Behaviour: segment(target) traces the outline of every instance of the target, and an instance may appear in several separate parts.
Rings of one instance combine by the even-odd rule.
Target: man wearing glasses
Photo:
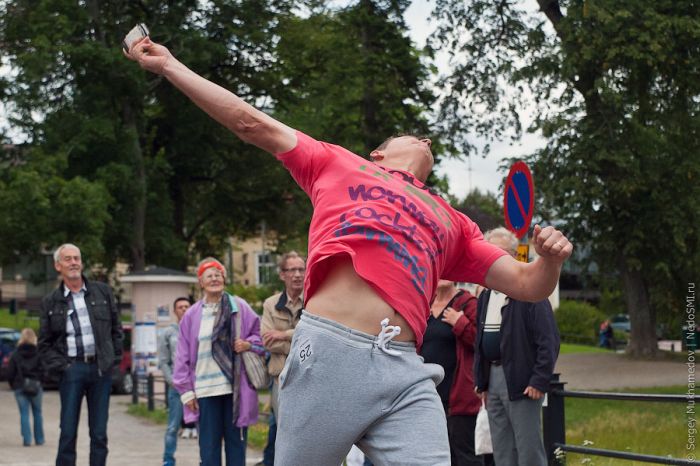
[[[290,350],[294,329],[299,321],[303,304],[303,288],[305,272],[305,261],[298,253],[291,251],[281,256],[278,265],[279,275],[285,286],[284,291],[271,296],[264,301],[261,328],[261,332],[265,348],[271,353],[268,365],[268,371],[273,379],[273,385],[271,393],[271,405],[273,416],[277,416],[277,407],[279,388],[279,378]],[[268,445],[265,449],[264,459],[259,465],[272,466],[274,459],[274,446],[276,435],[276,424],[271,422],[268,440]]]

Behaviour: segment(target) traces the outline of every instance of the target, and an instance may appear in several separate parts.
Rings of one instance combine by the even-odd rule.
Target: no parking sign
[[[506,227],[513,232],[520,239],[525,236],[530,226],[532,220],[534,208],[534,185],[531,173],[527,165],[521,161],[517,161],[511,168],[506,180],[504,192],[504,211]]]

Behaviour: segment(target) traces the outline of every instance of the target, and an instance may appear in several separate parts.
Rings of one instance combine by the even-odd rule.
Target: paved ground
[[[49,466],[54,464],[59,432],[59,398],[57,390],[44,392],[43,409],[46,444],[42,446],[23,447],[19,426],[19,414],[13,394],[3,381],[0,390],[0,409],[2,421],[0,425],[0,465],[15,466]],[[108,431],[110,451],[108,461],[109,466],[156,466],[161,464],[163,444],[164,426],[154,424],[134,417],[126,413],[127,406],[130,401],[130,395],[112,396]],[[179,465],[194,466],[198,464],[198,445],[196,440],[185,440],[179,439],[176,457]],[[82,408],[78,444],[78,465],[88,465],[89,440],[87,424],[87,412],[85,403]],[[260,452],[248,449],[247,464],[251,465],[261,460]]]
[[[617,388],[680,385],[687,383],[687,368],[683,362],[651,361],[633,361],[622,355],[612,353],[562,354],[557,365],[557,371],[561,373],[561,379],[567,382],[567,389],[585,389],[609,390]],[[57,391],[45,391],[43,407],[45,425],[46,445],[39,447],[23,447],[19,431],[19,416],[13,394],[4,382],[0,387],[0,410],[2,417],[0,424],[0,465],[15,466],[48,466],[53,464],[58,438],[59,399]],[[158,466],[161,462],[164,427],[127,415],[126,411],[130,396],[114,396],[111,403],[109,427],[110,451],[108,465],[113,466]],[[177,455],[179,465],[193,466],[198,464],[198,448],[196,440],[179,440]],[[85,406],[82,408],[78,447],[78,465],[87,465],[89,443]],[[249,450],[247,456],[248,464],[252,465],[261,459],[260,452]]]
[[[638,388],[659,386],[682,385],[687,384],[688,368],[683,362],[659,361],[644,361],[632,360],[621,354],[611,353],[582,353],[560,355],[555,371],[561,373],[560,380],[567,382],[566,388],[571,390],[575,389],[584,390],[610,390],[618,388]]]

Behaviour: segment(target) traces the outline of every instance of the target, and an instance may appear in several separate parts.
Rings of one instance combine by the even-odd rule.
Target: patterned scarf
[[[234,427],[238,417],[240,388],[240,363],[233,349],[234,343],[237,337],[233,329],[232,322],[232,318],[233,314],[238,312],[238,307],[234,297],[227,293],[223,293],[219,314],[217,314],[212,333],[212,343],[211,350],[213,358],[231,384],[233,393],[233,421]]]

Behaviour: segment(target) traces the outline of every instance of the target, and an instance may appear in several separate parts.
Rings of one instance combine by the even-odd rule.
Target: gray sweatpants
[[[444,376],[443,368],[434,364],[424,364],[411,343],[391,342],[388,347],[401,353],[397,356],[388,355],[376,346],[377,337],[356,331],[324,318],[305,313],[295,330],[290,353],[280,377],[279,411],[275,466],[333,466],[341,464],[353,444],[357,445],[375,465],[416,465],[437,466],[451,464],[445,415],[435,388]]]

